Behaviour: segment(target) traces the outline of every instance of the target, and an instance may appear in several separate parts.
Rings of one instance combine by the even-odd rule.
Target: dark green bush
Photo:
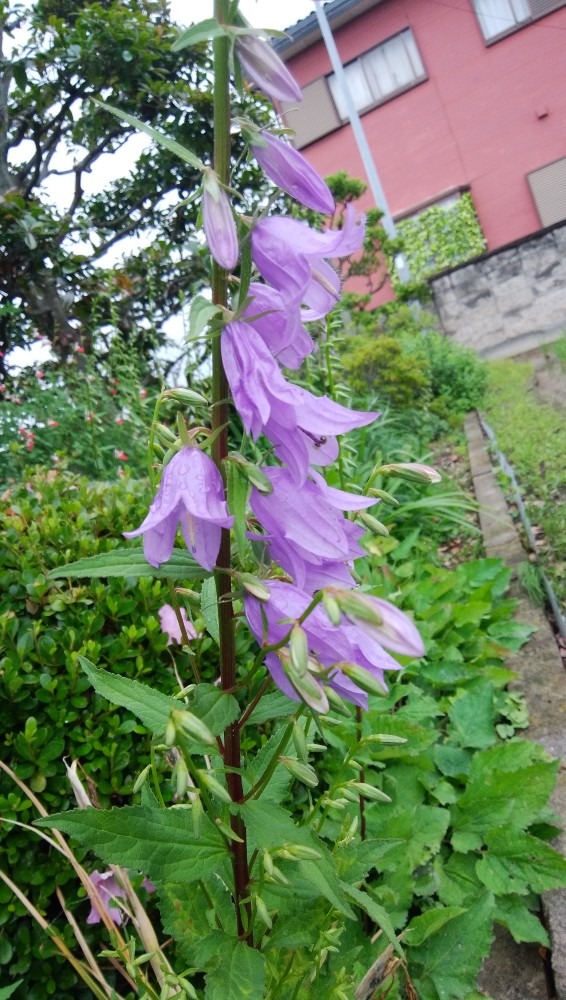
[[[408,338],[402,342],[405,350],[416,361],[425,362],[428,366],[431,400],[430,407],[433,412],[446,419],[463,414],[480,405],[484,395],[487,379],[487,367],[472,350],[431,329],[417,337]]]
[[[386,336],[371,337],[366,334],[349,338],[345,341],[342,357],[342,364],[348,378],[348,383],[354,392],[361,395],[371,390],[379,400],[400,408],[412,407],[425,402],[428,396],[428,369],[425,361],[416,361],[404,353],[398,341],[392,337]]]
[[[49,812],[67,809],[73,802],[62,758],[78,759],[95,783],[100,804],[119,804],[130,792],[137,773],[147,763],[148,741],[144,729],[125,711],[110,705],[94,693],[77,660],[80,653],[104,667],[134,678],[149,679],[167,693],[177,688],[166,638],[160,630],[157,610],[167,599],[167,587],[160,581],[148,578],[50,582],[45,576],[51,568],[119,546],[121,531],[138,525],[150,499],[145,485],[125,479],[118,485],[94,485],[73,475],[50,473],[32,473],[24,484],[4,491],[0,512],[0,696],[1,758],[36,791]],[[59,997],[91,997],[6,886],[0,886],[0,987],[23,975],[29,1000],[43,1000],[45,993]],[[77,899],[77,882],[65,860],[35,835],[6,823],[0,826],[1,867],[23,888],[40,911],[63,927],[53,889],[60,885],[83,930],[89,903]],[[37,815],[24,794],[0,770],[0,816],[31,824]],[[182,677],[189,679],[187,657],[176,650],[176,663]],[[94,927],[94,947],[97,951],[99,936]]]

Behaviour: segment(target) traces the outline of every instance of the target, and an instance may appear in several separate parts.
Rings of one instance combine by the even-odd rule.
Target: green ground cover
[[[496,436],[498,446],[514,467],[532,524],[540,528],[538,554],[541,565],[547,573],[562,604],[566,607],[566,426],[564,410],[537,398],[531,387],[532,371],[530,364],[511,360],[493,362],[489,366],[488,387],[483,408]]]

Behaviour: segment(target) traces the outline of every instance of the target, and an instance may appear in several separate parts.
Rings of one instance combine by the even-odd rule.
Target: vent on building
[[[566,158],[561,159],[529,173],[527,177],[543,228],[566,219]]]
[[[565,0],[529,0],[529,4],[533,18],[541,17],[560,8],[565,5]]]
[[[299,149],[313,142],[337,128],[342,124],[329,90],[326,78],[321,77],[303,88],[303,99],[301,103],[296,105],[284,105],[283,112],[286,125],[295,131],[294,145]]]

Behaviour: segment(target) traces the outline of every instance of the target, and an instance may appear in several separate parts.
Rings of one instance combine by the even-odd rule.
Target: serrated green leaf
[[[409,946],[416,947],[422,944],[427,938],[441,930],[448,922],[466,911],[466,907],[456,906],[449,907],[437,907],[429,910],[413,918],[408,925],[404,935],[404,943]]]
[[[467,911],[451,920],[436,933],[431,935],[422,945],[409,949],[409,959],[413,981],[419,1000],[459,1000],[475,988],[477,974],[484,959],[489,953],[493,936],[492,923],[495,907],[493,895],[486,893]]]
[[[172,710],[179,711],[183,706],[181,702],[134,680],[98,668],[83,656],[78,656],[80,664],[96,691],[113,704],[128,708],[157,737],[164,735]]]
[[[141,547],[127,547],[113,550],[80,560],[51,570],[46,576],[50,579],[59,579],[64,577],[81,578],[114,577],[154,577],[159,579],[184,580],[197,580],[207,578],[210,574],[196,563],[186,550],[174,549],[170,559],[156,568],[147,563]]]
[[[258,725],[267,721],[289,717],[297,711],[297,703],[293,701],[281,692],[276,692],[271,694],[265,695],[254,709],[248,719],[245,725],[253,724]]]
[[[204,165],[198,157],[182,145],[165,134],[153,128],[134,116],[104,102],[92,98],[93,101],[101,108],[109,112],[127,124],[147,135],[152,141],[165,148],[196,169],[200,171],[204,171]]]
[[[395,932],[391,919],[386,909],[369,896],[368,893],[356,888],[355,886],[342,883],[345,895],[371,918],[383,932],[385,936],[396,952],[403,958],[405,957],[401,943]]]
[[[226,886],[231,879],[227,869],[230,862],[218,865],[217,877],[207,879],[206,894],[201,884],[165,884],[159,886],[159,909],[164,932],[174,938],[176,948],[186,964],[191,966],[195,961],[195,956],[202,940],[208,936],[215,925],[215,918],[218,917],[228,934],[237,935],[237,930],[234,906],[229,892]]]
[[[517,943],[526,942],[534,942],[549,947],[550,943],[547,932],[536,915],[529,910],[526,901],[516,896],[506,896],[497,899],[496,903],[495,920],[507,928]]]
[[[392,848],[379,862],[378,869],[382,872],[393,871],[401,861],[408,863],[411,871],[424,864],[439,851],[448,827],[450,816],[448,810],[440,807],[425,805],[406,806],[402,804],[394,808],[371,804],[365,807],[368,833],[379,838],[398,839],[403,842],[400,847]]]
[[[495,622],[490,625],[487,630],[488,635],[497,641],[497,643],[514,652],[518,652],[536,629],[536,626],[526,625],[510,620],[502,622]]]
[[[243,942],[225,935],[216,935],[214,941],[213,968],[207,972],[206,981],[205,1000],[259,1000],[265,996],[265,957],[256,949],[249,947]]]
[[[193,882],[211,876],[228,853],[225,841],[211,822],[204,816],[202,831],[198,840],[194,839],[189,815],[186,810],[169,809],[152,809],[141,806],[127,806],[108,810],[91,808],[73,810],[38,820],[36,825],[55,828],[74,838],[82,845],[92,850],[107,864],[115,864],[141,871],[152,880],[160,882]]]
[[[538,893],[566,886],[566,859],[542,841],[526,833],[511,829],[492,830],[486,837],[487,851],[477,863],[476,868],[477,875],[486,886],[497,895],[513,893],[524,895],[531,890]]]
[[[361,842],[357,842],[341,847],[336,847],[332,852],[339,877],[345,882],[356,884],[363,880],[381,857],[386,853],[403,842],[398,840],[376,839],[369,839]]]
[[[557,762],[538,763],[515,770],[497,770],[497,762],[512,766],[512,749],[517,744],[509,743],[506,748],[507,754],[501,754],[502,747],[496,747],[476,754],[472,765],[468,787],[452,810],[453,827],[459,832],[474,832],[479,833],[508,826],[523,829],[532,823],[548,800],[556,780]]]
[[[212,577],[204,581],[201,591],[200,609],[202,617],[206,625],[207,630],[218,646],[220,641],[218,610],[218,601],[215,581]]]
[[[490,682],[478,688],[468,691],[457,697],[450,708],[449,715],[453,728],[453,737],[462,747],[481,750],[491,746],[497,741],[494,725],[495,710],[494,705],[494,687]]]
[[[478,878],[475,869],[477,855],[457,853],[453,852],[446,861],[439,856],[434,861],[434,874],[437,885],[437,892],[439,900],[446,906],[469,906],[485,893],[485,888]]]
[[[142,721],[145,726],[157,736],[162,736],[167,726],[172,709],[178,712],[189,711],[199,719],[215,736],[221,734],[227,726],[237,718],[240,710],[237,701],[230,695],[223,692],[213,685],[205,684],[198,685],[187,696],[187,701],[182,701],[165,695],[137,681],[95,667],[89,660],[80,655],[79,660],[84,671],[98,693],[114,704],[127,708]]]

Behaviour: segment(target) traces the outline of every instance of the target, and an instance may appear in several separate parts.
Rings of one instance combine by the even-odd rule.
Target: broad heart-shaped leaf
[[[433,934],[439,932],[446,923],[467,911],[465,907],[452,906],[450,907],[436,907],[425,912],[413,918],[410,922],[404,935],[404,944],[415,947],[421,945],[425,940]]]
[[[92,850],[107,864],[115,864],[141,871],[155,882],[184,883],[194,882],[211,876],[228,853],[226,843],[217,829],[208,819],[204,818],[200,836],[195,840],[189,811],[172,808],[154,809],[141,806],[127,806],[108,810],[91,808],[73,810],[38,820],[37,825],[44,827],[53,827],[74,838],[82,845]]]
[[[465,912],[446,923],[435,933],[430,935],[421,945],[414,947],[407,946],[409,965],[416,992],[420,1000],[459,1000],[475,989],[477,975],[483,960],[489,953],[493,936],[492,923],[495,907],[493,896],[487,893]]]
[[[321,855],[318,860],[304,860],[292,863],[293,867],[305,879],[323,896],[331,902],[340,913],[351,918],[354,915],[346,900],[338,878],[332,856],[325,846],[305,827],[297,827],[288,813],[280,807],[262,799],[248,801],[238,808],[248,832],[248,840],[251,847],[271,851],[294,845],[304,846],[316,851]],[[290,871],[286,868],[287,878]]]
[[[94,102],[101,108],[109,112],[127,124],[144,133],[157,144],[164,147],[199,171],[204,170],[204,165],[198,157],[179,143],[163,133],[153,128],[137,118],[117,108],[106,103],[93,98]]]
[[[453,736],[463,748],[484,749],[493,745],[497,740],[494,725],[494,686],[490,682],[481,687],[466,691],[454,701],[449,711],[449,716],[453,726]]]
[[[398,847],[394,847],[380,860],[376,866],[380,872],[394,871],[398,866],[408,864],[410,872],[424,864],[439,851],[448,826],[450,815],[448,810],[440,807],[424,805],[405,806],[401,804],[393,809],[388,806],[384,807],[379,804],[368,804],[366,808],[367,827],[370,835],[388,839],[399,839],[403,843]]]
[[[526,894],[531,890],[538,893],[557,888],[566,886],[566,859],[538,838],[516,830],[502,829],[491,831],[485,838],[488,850],[477,863],[476,868],[477,875],[486,886],[497,895],[516,893],[522,895]]]
[[[497,899],[496,904],[495,918],[497,922],[503,924],[509,931],[517,943],[526,942],[534,942],[549,947],[550,943],[547,932],[536,915],[530,911],[524,899],[517,896],[505,896]],[[536,906],[536,902],[530,904]]]
[[[211,575],[196,563],[187,551],[182,549],[174,549],[170,559],[156,568],[150,565],[145,558],[142,548],[134,546],[116,549],[77,561],[51,570],[47,575],[49,579],[58,579],[66,577],[78,578],[117,577],[151,577],[176,581],[183,580],[198,580],[207,578]]]
[[[206,971],[205,1000],[261,1000],[265,995],[265,958],[261,952],[248,946],[243,942],[218,930],[212,930],[206,937],[197,951],[196,963]]]
[[[230,881],[230,874],[219,864],[216,878],[208,878],[205,884],[163,884],[158,886],[159,909],[165,934],[174,938],[176,949],[187,966],[194,965],[197,952],[203,940],[211,934],[211,919],[217,918],[228,934],[236,936],[237,931],[234,907],[227,885]],[[223,867],[228,869],[231,863],[227,858]],[[213,906],[214,916],[211,912],[211,901]]]
[[[547,802],[555,784],[558,762],[539,762],[513,769],[513,748],[517,749],[517,760],[524,761],[526,756],[523,740],[477,753],[473,759],[468,786],[456,805],[452,807],[452,818],[454,829],[459,832],[483,832],[507,826],[523,829],[530,825]],[[539,760],[543,752],[538,747],[538,752],[533,751],[532,756]]]
[[[188,694],[188,703],[175,699],[134,680],[95,667],[89,660],[80,655],[79,660],[81,665],[97,692],[112,703],[130,709],[155,736],[162,736],[167,726],[172,709],[178,712],[187,710],[204,722],[213,735],[218,735],[239,716],[238,702],[230,695],[209,684],[200,684]]]

